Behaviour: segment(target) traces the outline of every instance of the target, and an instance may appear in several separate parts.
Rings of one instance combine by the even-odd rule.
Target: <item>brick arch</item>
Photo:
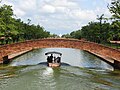
[[[78,49],[85,50],[92,53],[100,56],[105,57],[116,60],[116,61],[120,62],[120,51],[101,45],[91,42],[78,40],[74,39],[56,39],[50,38],[52,39],[45,39],[33,40],[22,42],[17,43],[8,45],[5,45],[0,47],[0,59],[2,62],[2,57],[4,57],[4,56],[16,53],[23,51],[28,50],[39,48],[74,48]]]

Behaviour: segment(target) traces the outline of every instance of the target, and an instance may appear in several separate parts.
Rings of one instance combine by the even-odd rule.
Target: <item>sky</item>
[[[16,15],[16,18],[20,18],[22,21],[27,22],[28,18],[29,19],[31,20],[31,24],[39,25],[44,27],[46,31],[48,31],[52,33],[60,35],[60,34],[64,34],[81,29],[81,27],[86,25],[90,22],[92,21],[96,21],[97,15],[102,15],[103,13],[105,17],[110,17],[111,15],[107,7],[108,4],[110,4],[111,0],[2,0],[2,4],[12,5],[12,9],[14,10],[14,14]]]

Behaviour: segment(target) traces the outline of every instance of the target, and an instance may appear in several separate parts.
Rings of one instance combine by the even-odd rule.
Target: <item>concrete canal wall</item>
[[[112,49],[112,48],[97,44],[92,42],[84,41],[77,40],[73,39],[55,39],[51,38],[53,39],[43,39],[28,41],[18,43],[7,45],[1,46],[0,49],[0,63],[3,63],[5,59],[7,59],[10,55],[26,51],[27,49],[27,51],[38,48],[58,48],[56,47],[63,48],[74,48],[78,49],[85,50],[104,59],[108,62],[112,63],[114,67],[119,68],[120,68],[120,51],[116,50],[117,49]]]

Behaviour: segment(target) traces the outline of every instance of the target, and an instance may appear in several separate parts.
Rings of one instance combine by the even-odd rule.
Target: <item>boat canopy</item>
[[[59,54],[61,57],[62,53],[54,51],[53,52],[49,52],[45,53],[45,55],[52,54]]]

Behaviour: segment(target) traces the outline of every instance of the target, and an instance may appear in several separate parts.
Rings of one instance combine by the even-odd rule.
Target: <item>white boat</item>
[[[47,55],[47,65],[50,67],[59,67],[61,64],[61,59],[62,53],[58,52],[54,52],[56,51],[52,52],[48,52],[44,54]]]

